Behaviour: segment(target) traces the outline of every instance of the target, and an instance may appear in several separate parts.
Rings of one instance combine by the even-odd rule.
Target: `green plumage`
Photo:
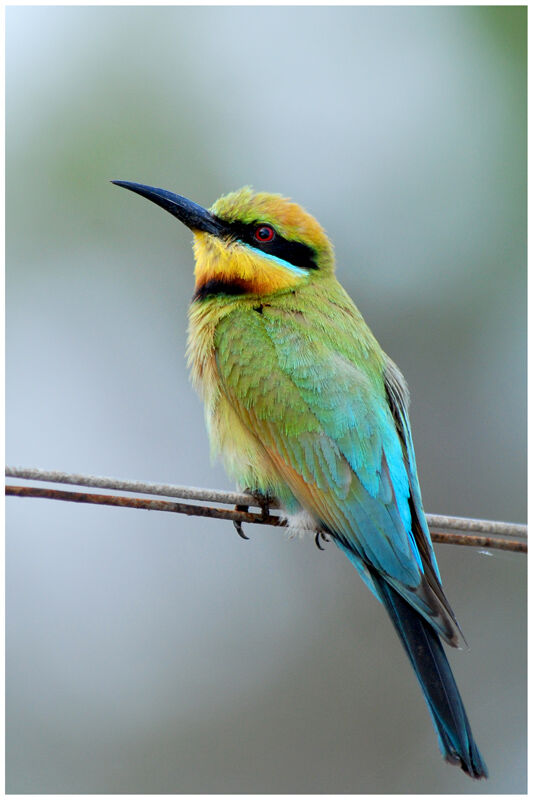
[[[209,212],[184,198],[161,189],[123,182],[119,183],[161,205],[195,231],[196,289],[190,312],[189,359],[194,383],[204,400],[207,426],[213,452],[221,455],[229,473],[242,488],[277,497],[289,515],[305,509],[317,526],[330,534],[389,613],[422,688],[445,758],[475,778],[487,777],[486,767],[475,743],[465,711],[439,637],[457,647],[461,634],[443,591],[422,504],[408,414],[408,391],[400,371],[382,350],[353,303],[334,277],[333,248],[320,225],[297,205],[277,195],[253,192],[248,187],[218,200]]]
[[[305,287],[259,302],[252,298],[233,300],[233,309],[215,327],[214,346],[222,403],[229,402],[262,451],[278,453],[289,468],[273,486],[270,472],[256,471],[253,489],[283,497],[290,510],[310,507],[318,522],[341,537],[359,558],[362,571],[368,562],[381,571],[452,643],[457,641],[456,623],[440,589],[425,519],[417,517],[418,527],[413,534],[409,496],[420,496],[415,467],[411,468],[406,446],[402,446],[386,389],[386,372],[402,377],[381,349],[354,305],[333,276]],[[243,462],[243,473],[234,468],[233,475],[240,485],[250,478],[249,465]],[[220,306],[214,299],[212,313],[216,319]]]

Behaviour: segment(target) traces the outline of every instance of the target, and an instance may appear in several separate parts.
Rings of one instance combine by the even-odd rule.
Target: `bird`
[[[206,424],[212,452],[221,458],[227,472],[240,488],[254,494],[264,508],[276,497],[292,530],[312,527],[337,544],[387,611],[421,687],[444,759],[475,779],[488,777],[487,768],[473,736],[467,715],[442,643],[460,648],[464,638],[444,591],[423,507],[409,417],[409,393],[405,379],[393,360],[385,354],[352,300],[336,278],[334,248],[321,224],[298,204],[282,195],[255,191],[248,186],[220,197],[209,209],[171,191],[119,179],[111,182],[158,204],[192,231],[195,262],[195,290],[190,307],[187,354],[193,383],[204,402]]]

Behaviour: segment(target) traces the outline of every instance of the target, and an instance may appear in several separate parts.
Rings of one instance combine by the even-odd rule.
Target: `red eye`
[[[257,228],[254,234],[254,238],[258,241],[262,243],[267,243],[273,240],[275,234],[272,226],[264,225]]]

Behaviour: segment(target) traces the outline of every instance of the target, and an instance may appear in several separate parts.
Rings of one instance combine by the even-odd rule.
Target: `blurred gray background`
[[[184,357],[187,305],[193,289],[191,234],[160,209],[109,184],[113,178],[143,182],[177,191],[205,205],[244,184],[292,196],[320,220],[336,244],[339,276],[383,345],[404,371],[412,391],[412,426],[427,511],[518,521],[525,520],[525,282],[526,12],[525,8],[351,7],[10,7],[7,11],[7,463],[232,489],[220,465],[211,466],[201,404],[189,384]],[[491,773],[490,783],[475,783],[443,762],[421,693],[386,615],[333,544],[320,554],[311,540],[289,541],[276,529],[248,528],[249,543],[240,540],[229,523],[148,512],[9,498],[7,508],[7,790],[14,793],[303,793],[514,793],[526,791],[525,675],[526,560],[517,554],[488,555],[455,546],[436,546],[446,588],[471,648],[449,654],[479,743]]]

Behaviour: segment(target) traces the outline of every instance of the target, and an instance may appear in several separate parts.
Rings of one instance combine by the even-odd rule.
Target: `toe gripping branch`
[[[249,494],[255,498],[261,510],[261,520],[267,520],[270,514],[270,507],[275,501],[274,497],[259,492],[246,489],[244,493]],[[316,533],[314,538],[316,546],[320,551],[324,551],[323,543],[328,543],[331,539],[329,535],[323,531],[319,530]],[[244,533],[241,520],[234,520],[233,524],[238,534],[242,539],[247,540],[250,538]],[[235,511],[248,513],[250,506],[248,505],[238,504],[234,506]]]
[[[248,489],[246,489],[244,493],[249,494],[255,498],[261,510],[261,519],[266,520],[270,514],[270,506],[274,500],[272,496]],[[242,522],[234,519],[233,524],[238,534],[242,539],[247,540],[250,538],[244,532],[242,528]],[[248,512],[249,510],[249,505],[238,505],[235,506],[235,511]]]

